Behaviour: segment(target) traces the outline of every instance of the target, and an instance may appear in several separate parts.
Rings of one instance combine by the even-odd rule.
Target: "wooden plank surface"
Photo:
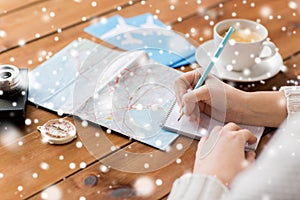
[[[276,0],[278,1],[272,1],[272,4],[262,1],[252,1],[244,4],[242,1],[237,2],[235,1],[228,1],[221,4],[217,7],[214,7],[201,14],[201,13],[186,19],[185,22],[179,23],[173,26],[174,30],[178,31],[178,32],[190,34],[191,38],[197,42],[202,43],[213,38],[212,28],[217,22],[225,19],[232,18],[232,13],[238,13],[236,17],[239,18],[244,18],[254,20],[259,19],[262,24],[269,30],[269,36],[278,48],[282,58],[287,60],[291,57],[293,58],[299,54],[299,48],[300,38],[299,36],[300,28],[299,12],[288,7],[288,1]],[[293,63],[289,62],[284,62],[285,67],[282,68],[282,72],[278,73],[275,77],[263,81],[251,83],[237,83],[231,82],[231,84],[238,88],[248,91],[267,90],[276,90],[283,85],[292,85],[293,83],[286,81],[296,77],[294,76],[299,73],[299,69],[295,65],[299,64],[299,60],[295,59]],[[270,14],[266,17],[264,12],[269,10]],[[247,10],[247,12],[237,12],[238,9],[243,10]],[[195,21],[202,26],[195,26]],[[283,27],[286,27],[286,31],[283,31]],[[274,18],[269,18],[270,15]],[[189,30],[195,30],[192,32]]]
[[[12,12],[16,12],[17,11],[33,4],[36,3],[43,1],[44,0],[17,0],[9,1],[4,0],[0,1],[0,16],[3,15],[8,14]]]
[[[114,134],[107,134],[97,127],[89,126],[85,128],[77,125],[77,132],[78,136],[76,140],[70,143],[63,145],[51,145],[42,141],[40,134],[37,130],[0,148],[0,155],[2,158],[0,161],[0,171],[4,176],[2,181],[0,181],[0,190],[1,198],[6,199],[22,199],[30,196],[48,186],[60,180],[81,169],[85,165],[87,166],[96,160],[129,143],[129,140]],[[93,153],[93,149],[86,149],[83,145],[84,142],[89,142],[89,140],[96,142],[101,150]],[[82,142],[80,135],[85,135],[84,140]],[[95,139],[95,135],[96,133],[100,135]],[[67,119],[73,121],[72,117]],[[112,144],[115,148],[112,150]],[[22,190],[18,190],[21,186]]]
[[[36,134],[37,126],[44,124],[47,121],[54,118],[57,118],[57,115],[53,113],[44,110],[38,109],[35,106],[31,105],[27,105],[27,124],[21,124],[16,126],[14,123],[8,122],[4,123],[3,121],[0,125],[0,148],[15,141],[20,139],[28,134],[33,133],[34,135]]]
[[[175,159],[179,151],[175,146],[168,155],[170,160],[175,160],[171,164],[158,170],[151,171],[143,173],[132,173],[107,167],[105,164],[110,157],[103,159],[89,167],[77,173],[54,186],[59,191],[62,199],[68,198],[71,193],[75,200],[84,197],[88,199],[158,199],[163,197],[168,194],[174,180],[185,173],[191,172],[194,163],[190,161],[194,159],[197,146],[197,142],[193,141],[187,150],[185,154]],[[122,150],[125,152],[118,151],[114,161],[120,164],[136,165],[138,163],[134,160],[128,159],[124,154],[124,152],[148,153],[154,150],[151,148],[145,148],[145,146],[139,143],[134,143]],[[41,199],[42,195],[50,194],[53,188],[35,195],[32,199]],[[178,142],[185,144],[190,144],[191,140],[183,137]],[[161,157],[155,162],[160,162]],[[145,162],[138,162],[143,165]],[[166,155],[162,155],[162,157],[167,157]],[[94,177],[96,181],[92,181]]]
[[[160,17],[164,23],[169,24],[179,19],[183,19],[188,16],[197,11],[198,7],[196,1],[175,1],[174,3],[170,1],[130,1],[131,3],[127,1],[100,1],[86,0],[82,2],[80,1],[67,1],[54,0],[50,1],[46,1],[26,7],[19,11],[0,18],[2,24],[6,24],[0,30],[5,32],[5,36],[3,40],[0,36],[0,52],[5,50],[44,36],[76,25],[88,21],[96,22],[95,17],[108,17],[114,14],[119,14],[126,17],[134,16],[141,13],[149,12]],[[206,1],[200,6],[204,8],[213,5],[217,0]],[[35,23],[31,24],[30,29],[27,28],[29,22],[34,21]],[[160,11],[163,7],[163,12]],[[73,9],[67,9],[71,7]]]
[[[299,22],[300,24],[299,13],[297,15],[297,11],[288,7],[288,1],[282,0],[275,0],[271,3],[268,1],[253,0],[244,4],[243,1],[228,1],[223,3],[216,7],[209,9],[205,12],[195,15],[185,20],[185,22],[179,23],[173,26],[174,30],[184,33],[188,33],[196,41],[202,43],[213,38],[213,26],[218,22],[225,19],[233,18],[233,14],[236,14],[234,18],[243,18],[256,21],[257,20],[267,28],[269,32],[269,37],[276,45],[279,49],[279,51],[283,58],[286,58],[299,51],[299,47],[300,39],[299,35],[300,29]],[[238,10],[248,10],[245,12],[238,12]],[[268,15],[264,12],[270,12],[270,14]],[[270,20],[269,16],[273,16]]]
[[[236,86],[244,90],[249,91],[265,90],[266,91],[279,90],[280,86],[293,85],[298,85],[299,83],[300,67],[299,69],[300,63],[300,54],[297,54],[288,59],[284,62],[285,67],[283,67],[283,71],[279,72],[276,76],[267,80],[254,83],[244,83],[236,84]]]
[[[44,1],[38,4],[34,4],[19,11],[1,17],[1,23],[6,24],[2,29],[6,34],[5,40],[0,41],[5,48],[12,48],[45,35],[56,32],[70,26],[75,25],[98,14],[102,15],[107,12],[112,12],[117,10],[117,6],[127,6],[129,1],[125,0],[112,1],[108,0],[102,1],[85,0],[84,2],[78,1],[69,1],[54,0],[50,1]],[[26,27],[30,24],[30,29]]]
[[[211,30],[214,24],[223,19],[238,17],[259,20],[269,29],[270,38],[278,47],[285,60],[286,70],[280,73],[271,79],[255,83],[243,83],[234,85],[248,91],[277,89],[282,85],[298,85],[300,60],[299,50],[299,12],[289,7],[287,0],[263,1],[238,1],[234,0],[222,1],[159,1],[155,0],[143,1],[94,1],[90,0],[74,1],[47,0],[47,1],[30,0],[24,1],[14,0],[0,2],[0,31],[4,31],[0,37],[0,63],[10,63],[20,67],[27,67],[31,70],[49,58],[72,41],[80,37],[90,39],[101,44],[103,42],[83,32],[83,28],[104,18],[119,14],[125,17],[129,17],[148,12],[154,14],[163,22],[182,34],[188,34],[198,45],[212,38]],[[136,185],[139,180],[145,181],[153,185],[153,190],[150,196],[145,195],[143,199],[166,199],[174,180],[184,173],[191,171],[193,165],[197,142],[193,142],[184,155],[177,159],[180,152],[176,146],[180,140],[173,144],[173,150],[166,154],[160,152],[155,158],[149,159],[137,157],[130,159],[123,156],[128,152],[153,155],[154,149],[140,143],[132,141],[118,134],[107,134],[97,127],[91,126],[83,127],[78,124],[79,137],[74,141],[66,145],[56,146],[43,143],[36,127],[53,118],[59,118],[56,114],[36,107],[30,104],[27,108],[27,118],[31,120],[31,124],[15,127],[18,134],[11,137],[11,129],[6,126],[0,126],[0,171],[2,178],[0,178],[0,194],[2,199],[45,199],[45,195],[60,195],[62,199],[78,199],[82,197],[89,199],[138,199],[142,198]],[[106,172],[104,165],[111,164],[126,167],[134,166],[136,171],[148,165],[149,170],[161,161],[169,159],[171,164],[151,172],[139,173],[130,173],[118,168],[110,167]],[[262,139],[258,152],[263,149],[263,144],[267,143],[272,133]],[[23,45],[19,46],[20,39],[27,45]],[[78,148],[82,144],[92,144]],[[94,139],[97,132],[98,138]],[[92,184],[96,179],[96,184]]]
[[[20,67],[28,67],[32,69],[45,60],[46,57],[54,54],[71,41],[81,37],[97,40],[84,32],[83,29],[87,26],[100,20],[102,15],[104,15],[105,10],[101,9],[97,9],[97,12],[93,14],[101,17],[100,18],[91,20],[77,24],[75,19],[64,16],[63,8],[58,9],[60,4],[56,5],[54,3],[50,5],[58,10],[57,16],[64,17],[65,20],[56,19],[57,26],[61,28],[62,32],[56,33],[57,30],[42,24],[37,24],[37,28],[34,27],[30,29],[26,28],[27,24],[23,21],[31,21],[26,14],[26,12],[16,13],[17,16],[10,16],[1,20],[11,21],[16,18],[23,19],[20,22],[22,31],[14,30],[17,24],[13,24],[9,26],[5,26],[5,30],[15,34],[6,34],[7,36],[3,40],[0,36],[0,46],[2,42],[3,50],[6,50],[17,44],[18,40],[14,37],[24,37],[24,35],[32,35],[25,40],[26,42],[32,40],[33,40],[36,33],[40,34],[41,39],[16,49],[0,54],[0,63],[9,63],[13,61],[14,64]],[[126,7],[120,10],[114,10],[105,15],[106,18],[116,14],[126,17],[130,17],[148,12],[152,12],[152,14],[157,15],[157,12],[160,20],[167,24],[172,24],[177,22],[178,17],[184,18],[197,11],[198,7],[192,3],[195,1],[186,1],[182,3],[182,1],[176,2],[176,7],[182,8],[184,9],[174,9],[176,10],[167,9],[160,13],[158,10],[162,8],[169,7],[171,4],[167,1],[157,1],[153,0],[143,4],[138,2],[132,6]],[[43,4],[36,7],[29,7],[29,11],[38,10],[42,7],[46,7],[50,9],[48,4]],[[71,8],[73,13],[82,13],[81,7],[77,6]],[[209,6],[216,1],[212,1],[203,5]],[[49,33],[53,33],[44,39],[43,37]],[[42,29],[44,32],[42,33],[37,30]],[[5,45],[8,43],[12,43],[14,45]],[[68,4],[63,6],[72,6]],[[49,45],[54,43],[56,45]],[[25,50],[27,53],[23,54]],[[175,18],[171,17],[175,15]],[[35,45],[32,47],[32,43]],[[65,27],[70,27],[69,29]],[[184,3],[189,2],[188,4]],[[88,10],[84,12],[90,11]],[[61,21],[63,21],[63,25]]]
[[[32,106],[27,106],[31,108],[28,113],[29,119],[33,121],[42,117],[43,120],[38,120],[40,122],[31,124],[31,126],[23,126],[23,131],[28,130],[28,139],[20,137],[19,141],[3,147],[4,160],[10,160],[10,162],[1,163],[2,168],[10,169],[6,165],[13,162],[17,162],[22,153],[22,152],[12,160],[11,155],[6,150],[10,148],[10,145],[16,146],[21,140],[23,151],[30,154],[30,158],[34,158],[37,156],[31,148],[38,149],[45,153],[39,153],[42,159],[47,154],[50,155],[46,158],[51,160],[51,162],[47,163],[50,167],[46,172],[40,169],[40,163],[46,163],[41,159],[37,159],[33,161],[30,159],[23,159],[31,164],[25,166],[32,168],[28,173],[24,174],[22,180],[17,176],[7,176],[5,179],[10,182],[14,183],[7,187],[1,187],[10,192],[7,192],[5,198],[26,198],[45,187],[62,179],[79,170],[79,160],[72,160],[70,154],[64,155],[70,158],[62,161],[58,159],[49,159],[52,157],[57,157],[57,151],[55,150],[49,153],[53,148],[40,142],[39,134],[36,130],[36,126],[42,124],[55,116],[53,114],[42,110],[38,111]],[[82,31],[83,28],[89,24],[84,23],[66,30],[60,33],[56,33],[48,37],[42,38],[34,42],[27,44],[24,46],[11,50],[0,55],[2,60],[5,62],[11,62],[20,67],[27,67],[31,70],[37,65],[46,60],[47,55],[52,55],[73,40],[78,38],[78,36],[94,39]],[[67,145],[60,149],[62,152],[71,152],[76,154],[80,160],[88,165],[96,160],[95,157],[99,158],[111,152],[110,145],[105,152],[105,149],[100,142],[101,151],[94,152],[92,157],[90,154],[93,150],[89,148],[89,152],[85,151],[72,151],[74,141],[73,143]],[[113,135],[112,134],[111,139],[116,146],[120,146],[124,145],[129,141]],[[72,170],[68,169],[68,163],[75,163],[77,167]],[[18,165],[21,167],[15,169],[19,176],[22,172],[22,165]],[[38,181],[36,181],[32,178],[32,174],[39,174]],[[125,9],[121,12],[135,14],[133,8],[129,13]],[[146,11],[146,7],[141,5],[141,8],[145,8],[138,11],[142,13]],[[2,170],[2,174],[9,174],[6,170]],[[55,45],[52,45],[57,37],[59,38]],[[18,187],[23,187],[22,191],[17,191]],[[61,171],[56,169],[62,167]],[[25,184],[26,181],[29,184]]]

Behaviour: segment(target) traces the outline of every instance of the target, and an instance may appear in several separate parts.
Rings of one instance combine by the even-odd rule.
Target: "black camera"
[[[20,68],[20,69],[15,66],[11,65],[0,65],[0,120],[18,121],[22,120],[24,122],[26,110],[26,104],[28,97],[28,70],[24,68]]]

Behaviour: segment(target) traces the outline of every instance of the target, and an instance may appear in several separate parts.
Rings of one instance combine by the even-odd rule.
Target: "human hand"
[[[233,121],[239,123],[242,119],[241,115],[246,112],[246,106],[245,102],[246,92],[237,89],[223,82],[214,76],[210,74],[207,78],[204,85],[193,91],[193,89],[197,83],[203,72],[203,69],[198,69],[183,74],[176,80],[174,85],[177,101],[180,107],[183,107],[183,113],[188,116],[195,119],[197,118],[201,118],[200,111],[205,113],[220,121]]]
[[[217,126],[211,131],[210,136],[214,137],[218,134],[214,143],[209,151],[205,148],[205,144],[208,138],[209,137],[202,137],[198,145],[194,167],[194,173],[199,173],[214,176],[221,180],[223,184],[229,186],[238,173],[242,171],[255,161],[255,152],[253,151],[244,152],[245,144],[247,143],[252,144],[256,142],[256,138],[250,131],[246,129],[242,129],[234,123],[228,123],[223,127]]]

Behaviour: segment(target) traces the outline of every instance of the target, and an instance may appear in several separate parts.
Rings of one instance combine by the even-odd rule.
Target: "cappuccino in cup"
[[[233,32],[230,39],[236,41],[234,42],[239,42],[248,43],[255,42],[261,40],[261,36],[253,30],[248,28],[243,28],[245,29],[238,29]],[[223,38],[224,37],[226,33],[229,30],[227,30],[220,34]]]
[[[233,27],[235,30],[229,40],[228,44],[225,46],[223,51],[219,58],[218,62],[220,67],[224,67],[228,70],[237,71],[242,71],[250,68],[257,63],[265,60],[275,55],[276,51],[276,47],[271,41],[267,41],[268,33],[267,29],[262,25],[254,21],[249,20],[245,19],[229,19],[218,22],[214,27],[214,39],[215,47],[218,47],[224,36],[230,27]],[[269,55],[262,57],[261,53],[264,48],[268,48]]]

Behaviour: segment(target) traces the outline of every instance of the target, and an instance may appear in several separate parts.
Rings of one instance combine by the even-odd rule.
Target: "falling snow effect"
[[[134,187],[136,191],[138,196],[141,196],[146,197],[152,195],[154,191],[155,187],[154,180],[153,182],[152,178],[145,176],[144,176],[137,179],[134,184]]]
[[[249,12],[260,5],[259,13],[257,13],[257,22],[268,23],[268,21],[276,21],[281,27],[275,31],[280,31],[287,35],[299,35],[299,30],[297,33],[295,27],[289,24],[284,24],[285,16],[281,13],[268,6],[261,7],[259,2],[256,3],[244,0],[241,4],[249,5]],[[207,27],[199,27],[195,26],[187,29],[186,37],[194,37],[201,43],[212,37],[212,27],[218,22],[216,19],[224,14],[222,9],[230,4],[226,2],[218,4],[219,12],[215,11],[207,11],[199,8],[199,14],[204,14],[203,19],[207,22]],[[135,182],[134,186],[139,196],[149,196],[153,194],[154,188],[164,185],[163,177],[155,179],[154,180],[150,177],[140,177]],[[21,132],[8,124],[1,133],[5,133],[1,137],[0,141],[2,145],[10,144],[17,140],[17,148],[24,148],[29,144],[19,140],[22,136]],[[34,66],[51,58],[54,54],[41,49],[38,54],[38,57],[31,57],[25,62],[30,66]],[[43,199],[60,199],[63,192],[58,187],[50,186],[39,195]],[[31,179],[38,179],[43,176],[44,171],[51,170],[53,166],[47,161],[40,163],[37,167],[38,171],[33,171],[30,173]],[[53,19],[58,18],[59,13],[51,10],[48,8],[44,7],[38,12],[42,12],[42,19],[48,23]],[[296,10],[300,7],[298,1],[288,1],[287,5],[291,10],[290,14],[297,20],[299,16]],[[40,118],[32,119],[25,119],[25,126],[29,127],[37,125],[45,120]],[[71,171],[78,166],[83,170],[88,165],[84,162],[70,162],[67,166]],[[179,7],[176,6],[176,1],[170,1],[170,5],[166,8],[172,12],[178,11]],[[299,85],[300,74],[293,79],[287,80],[286,83],[290,85]],[[14,42],[21,47],[25,47],[28,45],[26,39],[21,38]],[[239,12],[238,7],[229,15],[234,18],[244,16]],[[165,10],[161,8],[153,10],[158,18],[164,15]],[[0,39],[4,39],[9,36],[7,32],[0,27]],[[273,157],[279,150],[275,148],[267,150],[268,156]],[[101,165],[99,170],[103,173],[109,173],[109,166]],[[180,24],[185,22],[185,16],[180,16],[173,20]],[[64,39],[61,35],[52,37],[53,43],[59,42]],[[174,150],[179,151],[185,148],[185,144],[177,143]],[[16,190],[21,192],[26,190],[26,185],[17,185]],[[54,159],[63,162],[66,160],[65,155],[58,155]],[[8,58],[9,63],[19,62],[18,56]],[[248,85],[248,87],[254,87],[258,84],[268,84],[268,80],[263,80],[258,83]],[[89,5],[94,8],[99,8],[100,4],[93,0]],[[288,158],[297,157],[300,153],[290,151]],[[32,34],[34,38],[38,39],[43,36],[43,32]],[[79,141],[74,144],[78,150],[83,147],[83,143]],[[251,75],[251,70],[245,69],[242,73],[246,76]],[[0,172],[0,180],[3,180],[7,177],[6,173]],[[146,169],[151,168],[151,163],[145,162],[143,166]],[[143,110],[143,105],[138,103],[135,108],[137,110]],[[84,120],[81,124],[82,128],[88,127],[88,122]],[[272,199],[269,194],[265,194],[262,198],[264,200]],[[116,12],[126,10],[121,6],[116,6]],[[81,21],[86,21],[90,20],[87,16],[80,16]],[[174,161],[179,165],[183,163],[182,159],[178,158]],[[288,72],[287,66],[282,66],[281,72]],[[162,144],[162,140],[156,140],[155,143],[158,147]],[[272,85],[270,89],[276,91],[280,87]],[[64,110],[60,110],[56,113],[60,116],[64,115]],[[227,71],[232,71],[232,65],[226,65]],[[114,151],[118,148],[113,144],[109,150]],[[149,6],[145,0],[139,3],[144,6]],[[63,29],[55,28],[58,33],[64,33]],[[73,0],[74,3],[81,4],[83,0]],[[79,52],[71,52],[72,56],[77,57]],[[254,59],[256,63],[262,62],[259,57]],[[293,68],[297,69],[299,66],[289,63]],[[90,199],[84,196],[78,198],[81,200]],[[101,20],[104,24],[107,19],[102,16]],[[53,70],[51,74],[58,75],[58,71]],[[53,107],[52,103],[48,102],[47,107]],[[283,143],[279,148],[288,148]],[[37,84],[34,88],[41,89],[41,86]],[[112,132],[110,128],[105,131],[109,134]],[[56,81],[56,86],[60,86],[62,83]],[[127,5],[133,5],[133,1],[129,1]],[[196,1],[198,5],[202,5],[202,1]],[[65,101],[65,97],[61,97],[61,101]],[[185,66],[180,69],[185,71]],[[100,139],[100,133],[96,134]],[[236,52],[237,57],[240,52]],[[234,45],[233,41],[230,45]],[[10,150],[10,146],[6,147]],[[171,147],[167,151],[171,151]],[[16,149],[11,149],[13,151]]]
[[[56,186],[51,186],[45,190],[41,193],[41,199],[46,200],[57,200],[61,199],[62,193],[60,189],[61,188],[59,188]]]

